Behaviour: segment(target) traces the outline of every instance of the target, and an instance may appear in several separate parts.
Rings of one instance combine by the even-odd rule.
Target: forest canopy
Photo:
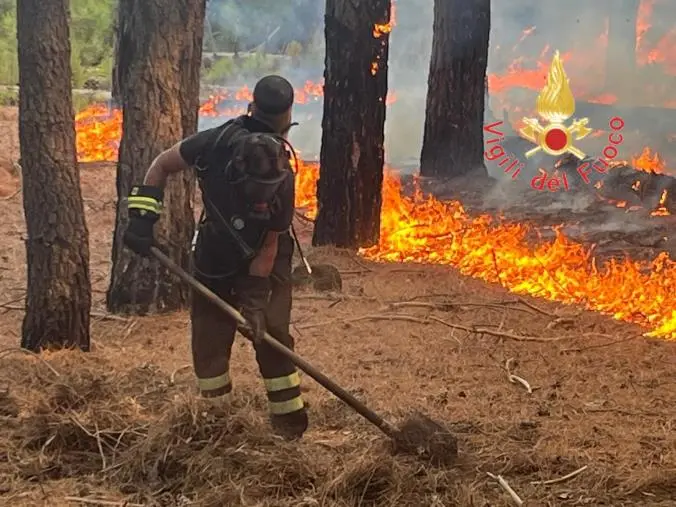
[[[255,51],[271,53],[283,53],[306,50],[322,28],[323,5],[315,0],[289,0],[282,2],[271,0],[208,0],[207,11],[208,23],[204,40],[206,56],[214,52],[238,52]],[[115,15],[117,0],[78,0],[70,2],[73,84],[76,88],[84,86],[87,81],[92,79],[105,84],[109,82],[112,70]],[[0,0],[0,85],[16,85],[18,81],[16,30],[16,0]]]

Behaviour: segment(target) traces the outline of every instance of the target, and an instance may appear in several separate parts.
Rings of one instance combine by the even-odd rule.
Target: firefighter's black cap
[[[294,98],[294,92],[293,87],[289,81],[282,77],[277,75],[269,75],[260,79],[256,84],[253,91],[253,101],[260,112],[270,115],[279,115],[289,110],[293,104]]]

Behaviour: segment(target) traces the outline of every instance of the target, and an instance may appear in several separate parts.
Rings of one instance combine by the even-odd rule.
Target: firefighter
[[[239,309],[250,325],[249,337],[253,340],[258,365],[267,392],[271,422],[274,430],[287,439],[300,438],[308,427],[308,418],[301,394],[299,375],[293,363],[260,340],[265,330],[292,350],[294,343],[289,331],[292,296],[291,274],[294,243],[290,231],[294,210],[294,179],[286,138],[292,125],[291,116],[294,94],[291,84],[280,76],[271,75],[263,78],[256,84],[247,114],[187,138],[162,153],[152,162],[142,185],[133,187],[128,198],[130,222],[124,236],[124,243],[137,254],[148,256],[153,245],[153,225],[159,219],[165,185],[169,175],[195,167],[204,205],[193,250],[193,268],[195,277],[231,305]],[[192,354],[198,386],[202,396],[211,398],[229,395],[233,387],[229,373],[229,360],[236,330],[235,322],[202,296],[194,292],[191,305]]]

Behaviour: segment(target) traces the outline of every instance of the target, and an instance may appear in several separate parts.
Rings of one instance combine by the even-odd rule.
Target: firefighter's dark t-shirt
[[[179,151],[181,156],[187,164],[198,167],[203,170],[214,171],[224,170],[232,155],[231,148],[224,139],[214,146],[214,144],[223,130],[229,126],[235,120],[231,120],[222,125],[199,132],[183,140],[179,146]],[[280,202],[279,211],[271,217],[268,227],[270,231],[281,232],[287,231],[291,225],[294,213],[295,185],[295,179],[293,173],[288,177],[277,191]],[[249,116],[240,116],[237,120],[241,121],[243,127],[251,133],[272,133],[271,129],[265,124]]]

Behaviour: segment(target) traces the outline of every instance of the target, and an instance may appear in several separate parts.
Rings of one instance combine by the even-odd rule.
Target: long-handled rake
[[[416,414],[406,419],[398,428],[368,407],[331,379],[296,353],[285,346],[267,332],[262,339],[271,347],[288,358],[299,368],[375,426],[391,439],[396,451],[412,453],[437,465],[452,463],[457,456],[457,440],[445,427],[422,414]],[[156,247],[151,247],[151,253],[162,265],[236,321],[240,329],[247,330],[248,324],[244,317],[234,308],[228,304],[174,262]]]

